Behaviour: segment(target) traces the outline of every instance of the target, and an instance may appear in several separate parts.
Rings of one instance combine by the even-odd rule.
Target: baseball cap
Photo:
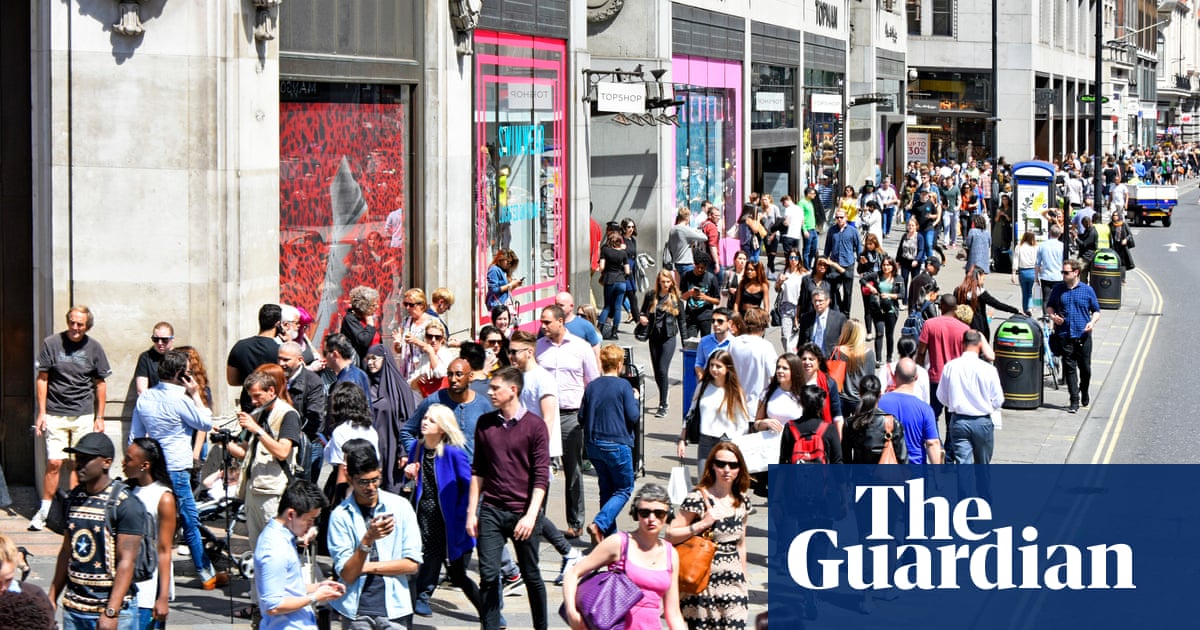
[[[93,432],[84,436],[75,446],[66,448],[65,452],[75,454],[98,456],[106,458],[114,458],[115,454],[114,446],[111,440],[105,433]]]

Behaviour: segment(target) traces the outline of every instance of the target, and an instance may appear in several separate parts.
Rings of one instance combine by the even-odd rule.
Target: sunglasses
[[[531,349],[529,348],[511,348],[506,352],[510,356],[515,356],[522,352]]]
[[[424,303],[406,301],[401,303],[405,307],[409,307],[422,306],[423,304]]]
[[[635,511],[639,519],[649,518],[652,514],[657,520],[664,520],[668,514],[668,510],[658,509],[637,508]]]
[[[501,345],[503,341],[502,339],[489,339],[484,342],[488,345]]]
[[[156,336],[151,337],[152,342],[157,343],[167,343],[175,338],[172,336],[162,337]]]
[[[718,460],[714,460],[713,464],[715,468],[723,468],[735,470],[740,469],[740,464],[736,461]]]
[[[723,324],[727,322],[728,321],[727,319],[717,318],[713,318],[712,323],[715,324]]]
[[[444,335],[440,335],[426,334],[425,337],[426,340],[439,340],[444,339]]]

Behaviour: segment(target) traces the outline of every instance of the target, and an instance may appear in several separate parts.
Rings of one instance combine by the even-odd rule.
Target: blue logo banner
[[[991,630],[1086,628],[1200,627],[1191,604],[1200,598],[1200,472],[1197,466],[1149,465],[1070,466],[1058,465],[932,466],[771,465],[769,475],[769,616],[773,626],[787,628],[923,629],[936,628]]]

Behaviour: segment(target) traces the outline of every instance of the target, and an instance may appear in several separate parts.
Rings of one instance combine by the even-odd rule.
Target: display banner
[[[768,618],[772,627],[840,628],[904,630],[937,627],[985,630],[1087,628],[1122,630],[1144,627],[1195,627],[1194,601],[1200,557],[1196,536],[1200,515],[1200,467],[1179,465],[1042,465],[932,466],[770,465]]]

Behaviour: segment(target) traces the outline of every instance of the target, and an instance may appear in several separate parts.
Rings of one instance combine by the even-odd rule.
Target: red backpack
[[[794,422],[789,422],[788,426],[794,438],[794,443],[790,462],[794,464],[827,464],[828,460],[826,456],[823,435],[825,431],[832,423],[822,420],[815,432],[802,437]]]

